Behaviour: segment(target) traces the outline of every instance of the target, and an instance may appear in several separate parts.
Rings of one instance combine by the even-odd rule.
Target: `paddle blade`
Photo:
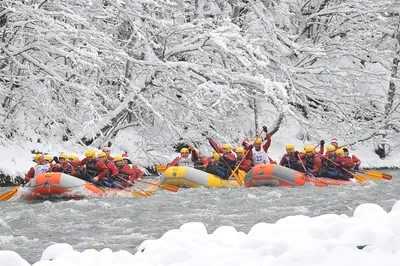
[[[361,184],[369,184],[370,182],[367,178],[359,174],[353,174],[353,176],[356,180],[358,182]]]
[[[157,173],[164,173],[168,167],[169,166],[163,165],[157,165],[156,168]]]
[[[167,190],[171,192],[177,192],[179,191],[179,187],[173,185],[163,184],[159,186],[162,187],[160,188]]]
[[[141,192],[143,191],[132,191],[132,193],[134,196],[141,197],[148,197],[153,195],[155,193],[148,191],[143,190],[145,191]]]
[[[366,171],[365,174],[369,176],[371,176],[371,178],[376,177],[382,179],[390,180],[392,179],[392,175],[381,172],[375,171]]]
[[[17,193],[17,192],[20,187],[21,186],[18,186],[16,187],[11,190],[4,193],[0,195],[0,201],[7,201],[14,197]]]

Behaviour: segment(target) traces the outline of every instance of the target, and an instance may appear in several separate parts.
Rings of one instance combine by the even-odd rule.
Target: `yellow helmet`
[[[90,157],[94,158],[95,156],[95,151],[93,150],[88,150],[87,152],[86,150],[85,156],[86,158],[90,158]]]
[[[344,152],[343,149],[339,148],[341,149],[336,150],[336,153],[342,155],[340,156],[344,156]]]
[[[183,153],[188,153],[189,150],[186,148],[182,148],[180,151],[181,155]]]
[[[51,162],[52,161],[52,157],[49,155],[45,155],[44,158],[46,161]]]
[[[328,145],[327,148],[328,153],[329,152],[337,150],[336,149],[333,145]]]
[[[67,154],[60,154],[58,158],[63,158],[61,159],[67,160],[68,157]]]
[[[199,149],[195,149],[195,150],[198,156],[199,154],[200,156],[200,152]]]
[[[118,155],[114,157],[114,162],[121,161],[123,161],[123,157],[119,155]]]
[[[294,144],[287,144],[285,147],[285,149],[290,149],[293,153],[295,149],[295,148]]]
[[[76,155],[73,154],[69,155],[68,159],[72,160],[73,161],[79,161],[79,157]]]
[[[300,154],[305,154],[307,152],[304,150],[305,149],[299,151]]]
[[[307,145],[307,147],[306,145],[304,149],[306,153],[309,152],[314,152],[315,150],[313,145]]]
[[[34,161],[37,163],[39,163],[40,156],[41,158],[43,156],[43,154],[36,154],[34,157]]]
[[[255,138],[253,142],[255,143],[253,144],[261,144],[262,143],[262,139],[260,138]]]
[[[229,144],[223,144],[222,147],[222,149],[227,149],[228,152],[232,151],[231,150],[231,145]]]
[[[239,153],[245,154],[244,153],[244,148],[243,147],[239,147],[235,149],[237,150],[234,152]]]
[[[213,154],[217,153],[217,152],[214,148],[212,151]]]
[[[104,152],[99,152],[97,156],[99,158],[103,157],[107,157],[106,153]]]
[[[219,160],[220,156],[219,153],[214,153],[213,158],[215,161]]]

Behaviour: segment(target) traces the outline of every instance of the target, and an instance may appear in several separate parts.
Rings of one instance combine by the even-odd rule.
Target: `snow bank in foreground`
[[[160,239],[144,241],[138,248],[136,253],[132,254],[127,251],[118,251],[114,252],[107,248],[100,251],[91,249],[80,252],[76,251],[69,244],[56,244],[47,248],[43,253],[40,261],[32,265],[37,266],[83,266],[156,265],[187,266],[194,265],[202,266],[223,265],[232,266],[239,265],[282,266],[303,265],[350,266],[356,265],[370,266],[374,265],[397,266],[400,260],[400,202],[399,200],[388,214],[380,206],[373,204],[363,204],[357,207],[352,218],[345,215],[328,214],[312,218],[305,216],[289,216],[278,221],[274,224],[260,223],[254,225],[248,234],[237,232],[234,227],[226,226],[220,227],[210,234],[202,223],[186,223],[179,228],[168,231]],[[13,251],[0,251],[0,259],[1,265],[14,266],[25,266],[31,265]]]

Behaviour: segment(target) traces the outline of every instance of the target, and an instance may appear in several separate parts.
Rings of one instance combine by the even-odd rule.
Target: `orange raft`
[[[261,164],[253,167],[246,175],[244,179],[244,185],[247,187],[274,186],[302,186],[307,183],[312,183],[316,186],[321,187],[341,185],[352,185],[356,183],[352,180],[339,180],[323,177],[318,177],[314,178],[310,177],[303,173],[294,170],[289,168],[274,164]]]
[[[54,172],[52,173],[45,173],[39,174],[28,182],[21,190],[21,197],[28,200],[59,198],[68,199],[79,199],[91,197],[120,197],[149,196],[141,191],[136,191],[113,189],[98,186],[94,184],[64,173]]]

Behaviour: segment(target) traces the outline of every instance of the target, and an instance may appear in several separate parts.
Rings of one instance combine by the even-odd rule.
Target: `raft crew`
[[[206,139],[209,140],[210,145],[219,153],[220,157],[217,165],[208,165],[207,169],[206,170],[207,172],[218,176],[222,178],[227,180],[231,175],[233,169],[235,168],[236,164],[236,159],[235,155],[231,152],[231,145],[227,143],[223,144],[221,148],[211,137],[207,136],[206,135]]]
[[[26,183],[30,181],[30,179],[34,178],[36,176],[41,173],[46,173],[50,171],[51,170],[51,166],[50,163],[46,162],[43,154],[36,154],[34,157],[34,162],[36,162],[36,165],[30,168],[27,174],[26,175],[24,180]]]
[[[176,157],[174,160],[167,165],[168,167],[173,166],[183,166],[194,167],[194,163],[197,159],[197,155],[196,152],[192,152],[194,151],[194,146],[190,144],[188,148],[183,148],[180,150],[181,156]],[[191,156],[189,156],[189,151],[191,151]]]
[[[305,153],[305,155],[301,154],[302,155],[299,155],[303,162],[304,167],[303,172],[308,173],[306,174],[311,174],[316,177],[321,175],[321,165],[322,163],[320,154],[315,152],[315,149],[313,145],[308,145],[304,147]]]
[[[238,168],[239,169],[244,171],[247,172],[249,171],[252,165],[252,163],[249,159],[245,158],[244,157],[244,149],[243,147],[239,147],[235,149],[236,157],[236,164],[235,168],[237,167],[240,162],[240,164]]]
[[[123,163],[128,165],[131,164],[131,168],[135,174],[135,179],[142,179],[144,174],[143,173],[138,166],[134,165],[131,161],[128,155],[129,154],[123,153],[123,155],[122,153]]]
[[[301,171],[303,170],[301,165],[299,161],[299,152],[297,151],[295,151],[295,147],[294,144],[288,144],[285,146],[286,152],[282,157],[280,162],[279,165],[287,167],[297,171]]]
[[[85,157],[83,160],[77,161],[73,161],[70,163],[76,166],[84,166],[84,169],[79,176],[79,178],[80,178],[87,181],[92,181],[96,183],[100,181],[100,182],[104,181],[102,179],[106,177],[109,173],[109,170],[104,161],[99,159],[95,157],[95,151],[93,150],[89,150],[85,152]]]
[[[322,158],[324,158],[321,175],[325,177],[327,177],[335,179],[344,179],[343,170],[339,167],[343,164],[344,160],[338,149],[339,153],[335,150],[335,146],[331,145],[327,145],[327,154]]]

